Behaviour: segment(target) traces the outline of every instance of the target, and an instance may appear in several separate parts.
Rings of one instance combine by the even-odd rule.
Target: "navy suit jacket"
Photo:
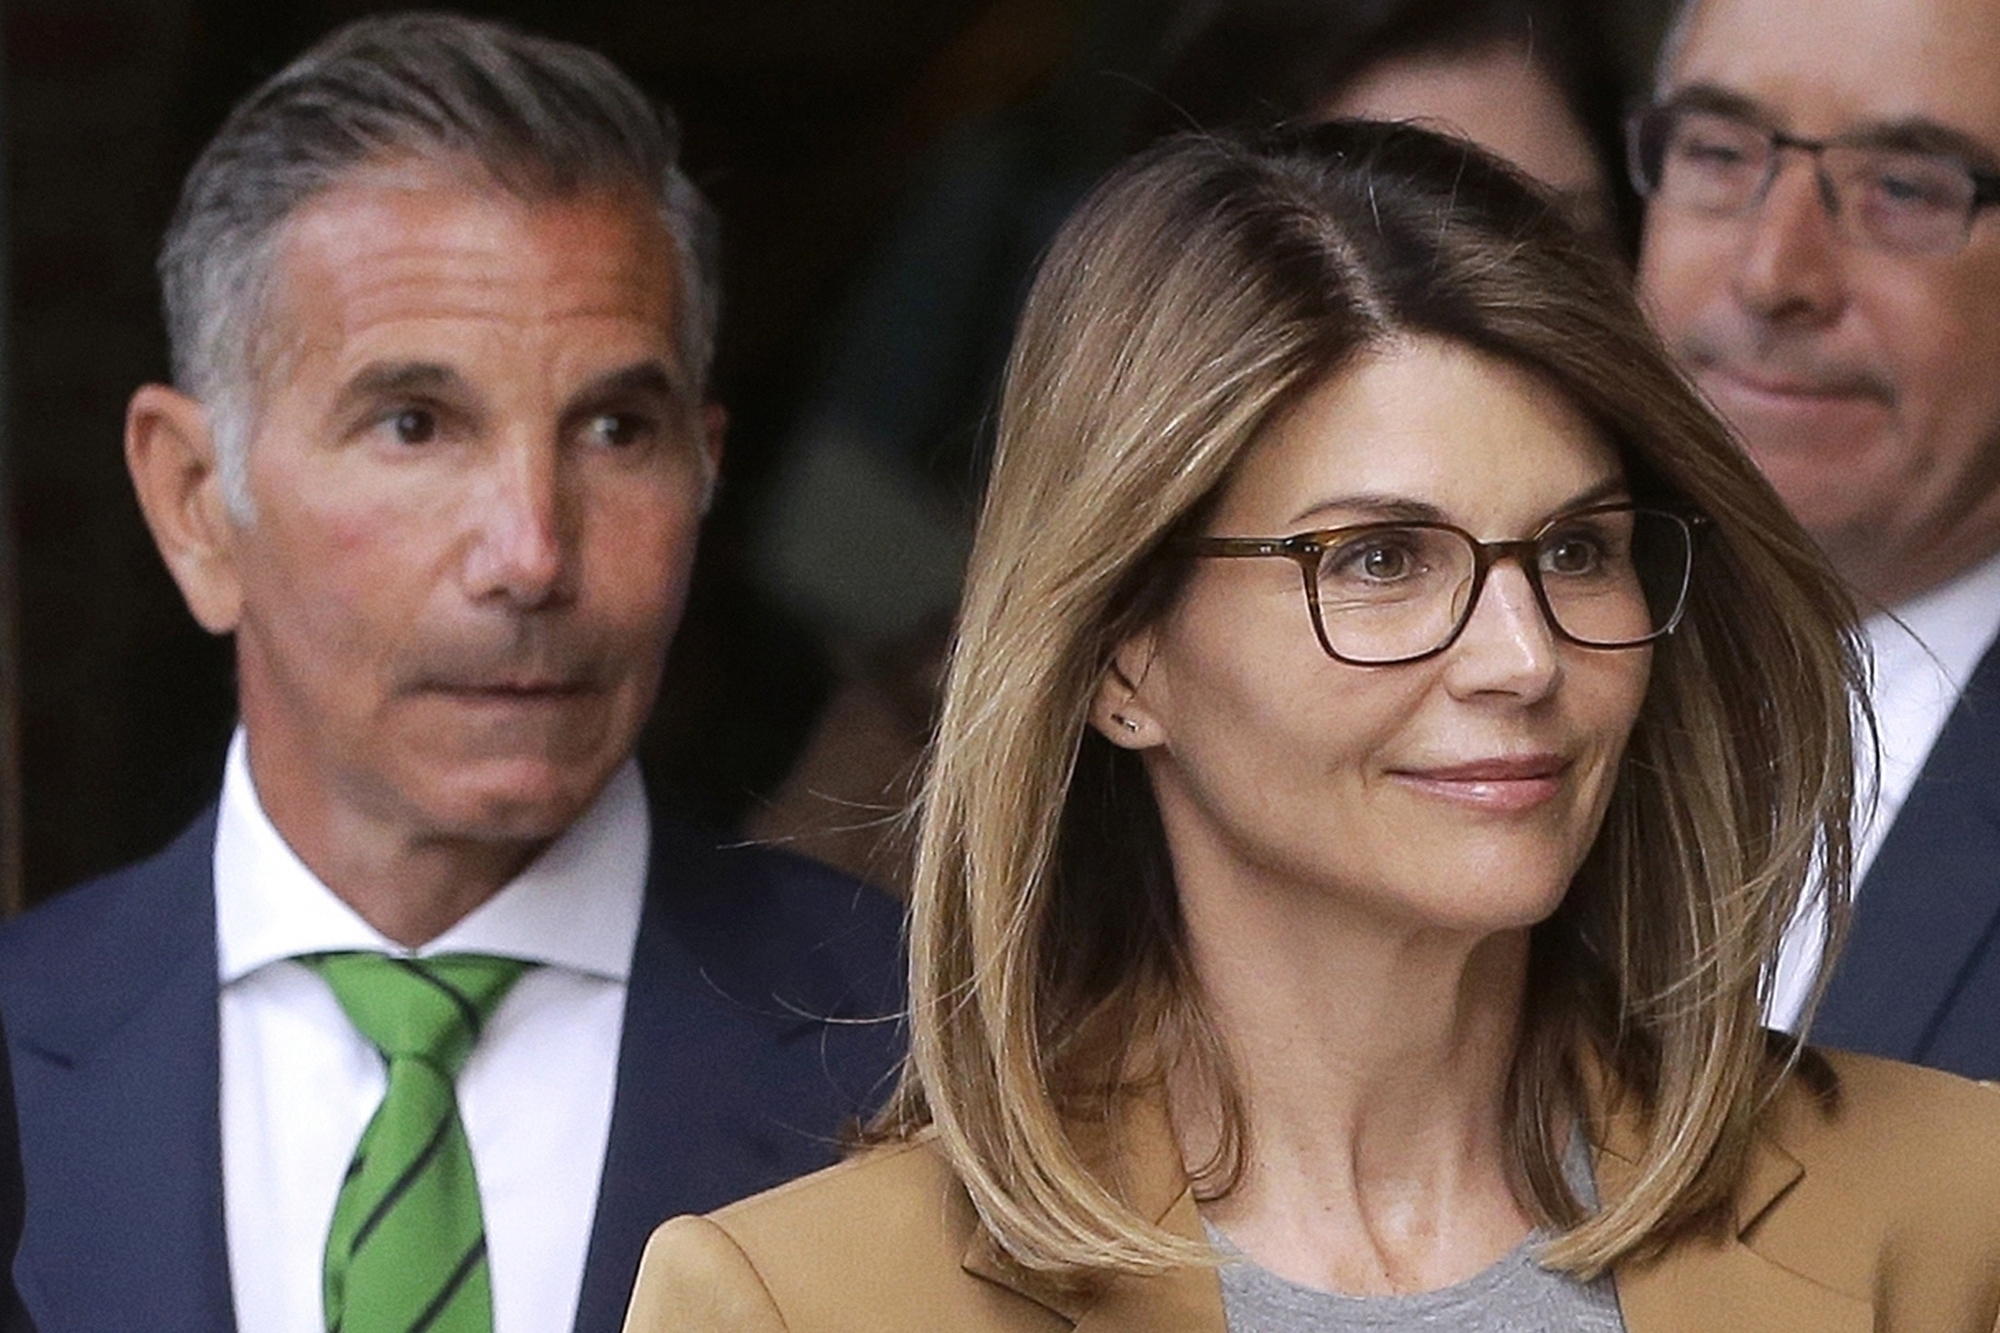
[[[23,1212],[23,1180],[14,1097],[10,1074],[5,1061],[0,1061],[0,1333],[34,1333],[19,1299],[12,1278],[11,1266],[19,1241]],[[0,1042],[4,1042],[4,1032],[0,1032]]]
[[[1933,1066],[1978,1079],[2000,1079],[2000,644],[1993,646],[1978,664],[1883,843],[1857,895],[1853,927],[1812,1035],[1816,1042]]]
[[[610,1132],[576,1324],[577,1333],[617,1333],[647,1235],[665,1217],[708,1210],[831,1162],[840,1130],[881,1101],[902,1046],[900,908],[882,894],[823,866],[763,849],[726,847],[656,815],[650,876],[629,983]],[[64,894],[0,931],[0,999],[19,1104],[28,1205],[16,1271],[23,1298],[43,1333],[147,1328],[186,1333],[234,1330],[221,1190],[218,971],[212,868],[213,810],[156,857]]]

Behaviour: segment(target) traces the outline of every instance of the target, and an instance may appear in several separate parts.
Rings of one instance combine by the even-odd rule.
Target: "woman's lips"
[[[1508,812],[1528,810],[1549,801],[1560,792],[1569,763],[1559,755],[1542,754],[1525,756],[1495,757],[1454,764],[1392,770],[1394,780],[1423,794],[1481,810]]]

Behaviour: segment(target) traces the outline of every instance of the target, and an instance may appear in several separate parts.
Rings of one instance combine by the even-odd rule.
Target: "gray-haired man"
[[[885,898],[803,861],[718,846],[649,813],[631,750],[655,696],[719,460],[721,415],[704,393],[716,309],[705,206],[676,166],[673,126],[600,56],[469,19],[417,14],[365,20],[331,36],[240,104],[192,170],[160,261],[177,383],[139,389],[128,412],[126,458],[156,543],[198,621],[235,638],[241,720],[216,808],[155,859],[69,893],[0,935],[0,994],[19,1091],[30,1206],[16,1273],[43,1328],[614,1330],[647,1232],[664,1215],[707,1209],[822,1163],[840,1122],[865,1106],[895,1055],[886,1025],[848,1022],[894,1005],[897,914]]]

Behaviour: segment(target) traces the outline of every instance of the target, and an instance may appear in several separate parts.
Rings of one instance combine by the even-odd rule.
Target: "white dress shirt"
[[[512,882],[417,954],[476,952],[534,962],[497,1007],[457,1081],[457,1098],[478,1177],[489,1248],[495,1333],[566,1333],[574,1321],[609,1129],[626,988],[644,894],[650,830],[641,778],[628,761],[589,810]],[[243,1333],[322,1333],[322,1255],[338,1189],[357,1141],[384,1094],[387,1073],[379,1054],[353,1027],[324,981],[293,958],[330,949],[409,953],[374,930],[311,873],[284,841],[259,804],[240,728],[228,755],[218,819],[214,864],[220,972],[221,1124],[226,1229],[237,1324]]]
[[[1854,875],[1857,885],[1868,870],[1957,701],[1982,657],[2000,635],[2000,554],[1894,611],[1868,617],[1863,630],[1872,658],[1870,697],[1878,729],[1880,767],[1871,768],[1863,734],[1856,785],[1864,806],[1857,819]],[[1821,961],[1822,903],[1811,898],[1788,930],[1767,1011],[1768,1022],[1787,1030],[1795,1030]],[[1871,780],[1874,800],[1868,806]]]

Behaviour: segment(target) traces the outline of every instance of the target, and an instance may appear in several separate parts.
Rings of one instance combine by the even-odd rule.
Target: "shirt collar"
[[[643,784],[635,761],[627,760],[584,814],[499,892],[427,945],[409,951],[382,936],[313,874],[289,847],[260,804],[248,762],[245,732],[239,727],[229,747],[219,808],[214,860],[220,983],[227,986],[272,962],[307,953],[348,950],[424,955],[469,952],[511,957],[621,982],[627,981],[645,892],[651,832]]]
[[[1964,688],[1988,647],[2000,636],[2000,552],[1946,583],[1889,611],[1868,617],[1864,626],[1874,660],[1876,697],[1893,695],[1897,683],[1912,677],[1943,676],[1952,699]]]

